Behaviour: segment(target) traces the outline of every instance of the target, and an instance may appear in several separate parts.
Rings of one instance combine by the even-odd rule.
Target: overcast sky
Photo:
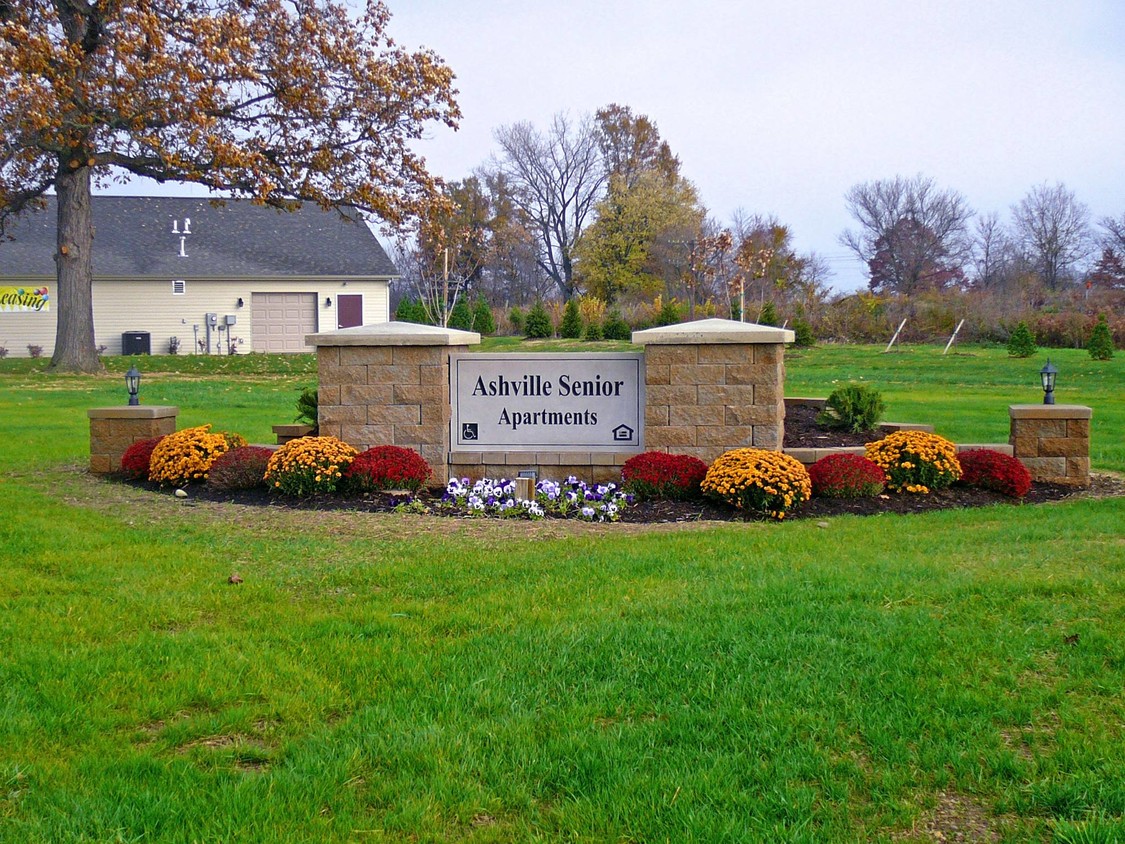
[[[495,152],[494,129],[521,120],[543,127],[558,110],[579,115],[616,102],[654,120],[713,216],[726,222],[735,210],[774,215],[792,228],[799,251],[814,250],[829,259],[835,286],[847,289],[864,284],[863,268],[838,245],[838,235],[851,224],[842,196],[856,182],[921,173],[963,193],[975,209],[1003,215],[1035,185],[1062,181],[1090,208],[1093,219],[1125,212],[1125,0],[745,0],[741,2],[662,0],[387,0],[393,16],[388,31],[403,47],[430,47],[455,70],[464,118],[458,133],[436,128],[420,146],[434,172],[448,179],[462,179]]]
[[[830,259],[836,286],[850,288],[864,283],[861,267],[836,242],[850,222],[842,196],[856,182],[921,173],[963,193],[975,209],[1004,215],[1036,184],[1062,181],[1088,205],[1094,218],[1125,213],[1125,2],[1121,0],[929,0],[792,1],[572,0],[566,3],[531,0],[387,0],[393,15],[389,32],[405,47],[432,47],[455,70],[464,118],[459,132],[435,131],[422,147],[433,171],[449,179],[461,179],[495,151],[494,128],[525,119],[542,128],[558,110],[579,114],[616,102],[653,118],[714,217],[726,221],[736,209],[775,215],[793,230],[799,250],[814,250]]]

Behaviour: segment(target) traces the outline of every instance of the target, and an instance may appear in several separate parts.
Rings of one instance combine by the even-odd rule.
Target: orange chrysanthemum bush
[[[278,448],[268,462],[265,478],[268,486],[279,492],[296,497],[302,497],[320,493],[331,493],[336,491],[348,467],[357,456],[356,449],[335,437],[329,436],[296,438]]]
[[[150,462],[149,480],[172,485],[179,485],[206,480],[213,464],[217,458],[231,449],[233,442],[244,441],[241,437],[220,432],[212,433],[210,424],[186,429],[164,436],[153,450]]]
[[[121,459],[121,471],[127,477],[133,479],[147,479],[149,476],[152,453],[158,443],[162,440],[163,436],[134,441],[124,452]]]
[[[779,520],[810,497],[812,490],[809,474],[802,464],[794,458],[779,452],[748,448],[727,451],[711,464],[700,486],[704,494],[739,509],[764,514]]]
[[[948,486],[961,477],[962,471],[953,443],[935,434],[919,431],[900,431],[865,446],[866,456],[883,469],[887,476],[887,488],[894,491],[925,494]]]

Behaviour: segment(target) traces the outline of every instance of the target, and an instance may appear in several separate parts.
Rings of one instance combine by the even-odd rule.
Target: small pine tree
[[[425,320],[425,314],[424,309],[419,301],[413,298],[404,298],[399,301],[395,311],[395,320],[402,322],[423,323]]]
[[[681,309],[678,302],[673,298],[662,301],[661,308],[656,320],[658,326],[663,326],[676,324],[681,321]]]
[[[1100,314],[1087,343],[1087,350],[1093,360],[1108,360],[1113,357],[1115,348],[1113,338],[1110,331],[1106,315]]]
[[[490,335],[494,333],[496,329],[494,320],[491,308],[484,298],[478,298],[473,309],[473,330],[478,332],[482,335]]]
[[[554,332],[550,317],[541,301],[537,301],[527,314],[524,329],[525,336],[529,339],[540,339],[552,337]]]
[[[629,325],[623,318],[621,314],[618,310],[614,309],[609,311],[606,315],[602,330],[606,340],[630,340],[632,332]]]
[[[761,308],[758,316],[757,323],[761,325],[778,326],[778,317],[775,306],[772,301],[766,301]]]
[[[605,338],[602,324],[596,321],[592,321],[585,326],[585,339],[588,341],[600,341],[607,338]]]
[[[464,298],[459,297],[449,315],[447,323],[448,327],[467,331],[472,330],[473,320],[473,314]]]
[[[565,305],[564,315],[560,327],[560,337],[567,339],[577,339],[582,337],[583,331],[583,326],[577,298],[571,298]]]
[[[793,318],[793,329],[795,336],[795,346],[805,348],[815,346],[816,340],[810,323],[799,315]]]
[[[1034,339],[1026,323],[1021,321],[1011,335],[1008,342],[1008,352],[1010,356],[1022,358],[1030,357],[1038,350]]]
[[[509,312],[508,319],[512,326],[515,334],[522,334],[525,320],[525,315],[522,309],[517,306],[513,306]]]

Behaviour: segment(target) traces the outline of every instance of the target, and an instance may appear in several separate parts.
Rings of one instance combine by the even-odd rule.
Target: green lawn
[[[49,376],[25,361],[0,361],[0,704],[0,841],[903,841],[955,840],[957,831],[986,829],[1005,841],[1107,842],[1125,839],[1125,503],[1121,499],[899,516],[655,529],[216,507],[133,490],[85,476],[87,407],[121,402],[123,361],[109,360],[113,374],[95,377]],[[885,391],[893,418],[932,422],[954,438],[1006,440],[1008,402],[1041,400],[1035,374],[1042,363],[975,348],[953,358],[921,347],[886,356],[871,348],[823,348],[789,355],[788,395],[826,394],[834,381],[863,378]],[[145,360],[144,402],[179,404],[182,425],[209,421],[263,442],[272,424],[291,420],[298,388],[316,379],[310,357],[225,364],[155,357]],[[1094,406],[1096,465],[1121,471],[1125,383],[1120,357],[1099,369],[1080,353],[1050,353],[1060,369],[1059,400]]]

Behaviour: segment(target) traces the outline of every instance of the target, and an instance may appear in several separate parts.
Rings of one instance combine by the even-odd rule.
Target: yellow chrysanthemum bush
[[[162,438],[153,449],[149,465],[149,480],[172,485],[181,485],[196,481],[206,480],[211,467],[217,458],[231,449],[231,443],[242,440],[240,436],[219,432],[211,433],[211,424],[179,430]]]
[[[887,476],[887,488],[894,491],[925,494],[948,486],[961,477],[962,469],[956,455],[956,448],[953,443],[935,434],[919,431],[900,431],[865,446],[866,456],[882,468]]]
[[[749,448],[743,448],[725,452],[711,464],[700,486],[705,495],[722,501],[738,509],[762,513],[779,520],[811,496],[811,479],[805,467],[796,459],[780,452]]]
[[[357,450],[336,437],[328,436],[316,436],[292,440],[278,448],[267,464],[265,479],[270,488],[285,494],[300,497],[321,493],[330,493],[337,490],[345,470],[357,456]]]

